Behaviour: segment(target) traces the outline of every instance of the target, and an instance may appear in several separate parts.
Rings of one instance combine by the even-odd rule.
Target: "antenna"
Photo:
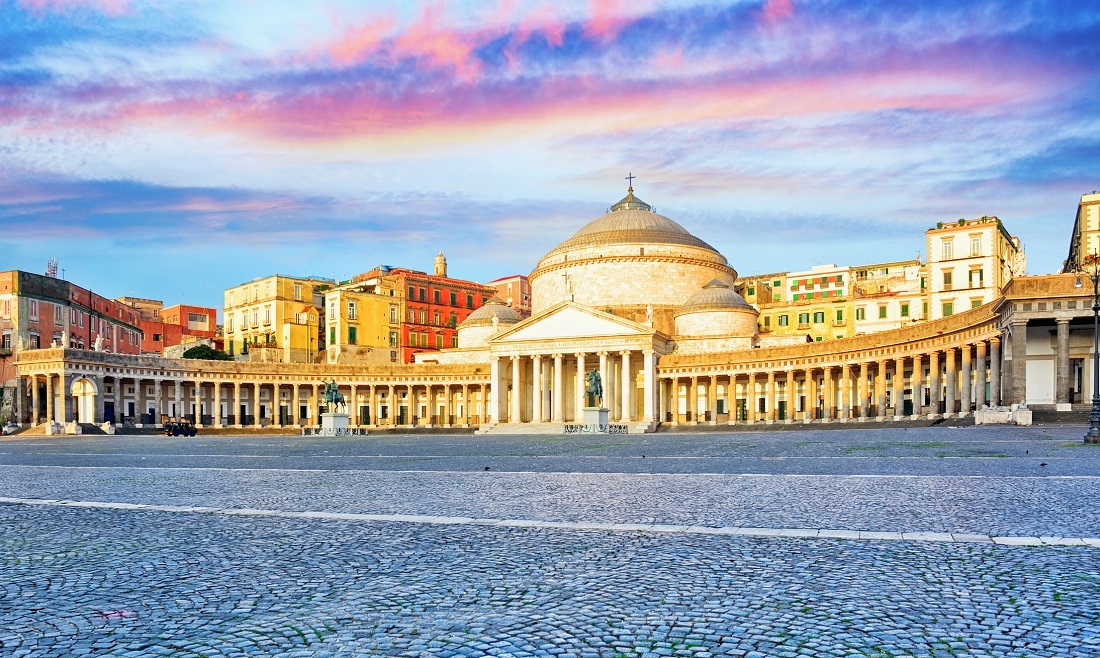
[[[45,275],[51,278],[57,278],[58,268],[58,262],[56,258],[50,258],[47,263]]]

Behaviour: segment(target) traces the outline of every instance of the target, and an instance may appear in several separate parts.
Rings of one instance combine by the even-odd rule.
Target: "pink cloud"
[[[771,24],[777,23],[789,18],[793,15],[793,6],[791,0],[767,0],[762,11],[762,17],[765,22]]]
[[[396,24],[396,18],[388,16],[359,25],[350,27],[338,38],[327,45],[327,53],[332,61],[342,64],[353,64],[363,61],[380,46],[385,36],[392,31]]]
[[[18,0],[21,6],[39,15],[49,12],[66,14],[77,9],[88,8],[109,16],[119,16],[131,13],[131,5],[129,0]]]
[[[590,14],[589,19],[585,27],[586,36],[611,40],[616,37],[619,31],[626,22],[622,12],[623,0],[589,0]]]

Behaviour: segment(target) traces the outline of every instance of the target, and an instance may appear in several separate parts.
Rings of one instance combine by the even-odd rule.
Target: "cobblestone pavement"
[[[0,442],[0,497],[25,501],[0,503],[0,655],[350,656],[354,655],[525,656],[1100,656],[1100,449],[1077,446],[1079,428],[932,428],[898,434],[873,430],[647,437],[627,442],[468,437],[386,437],[367,441],[200,437],[190,442],[153,437],[45,438]],[[891,541],[790,536],[807,529],[831,529],[834,537],[900,533]],[[1045,546],[1015,546],[989,542],[989,536],[1047,538]],[[710,533],[743,527],[786,530],[781,537]],[[664,531],[591,529],[603,524],[663,524]],[[1054,537],[1091,537],[1095,545],[1058,545]],[[435,515],[472,517],[440,523],[416,519]],[[947,541],[938,533],[969,533],[964,541]]]

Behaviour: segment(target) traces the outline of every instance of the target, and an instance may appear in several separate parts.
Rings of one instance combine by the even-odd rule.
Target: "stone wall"
[[[758,314],[753,308],[735,311],[712,311],[691,313],[678,316],[675,320],[675,336],[710,337],[732,336],[737,337],[751,337],[756,335]]]

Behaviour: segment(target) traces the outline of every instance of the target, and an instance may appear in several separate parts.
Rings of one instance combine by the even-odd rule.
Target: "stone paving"
[[[971,541],[837,539],[848,531],[1100,538],[1100,449],[1075,447],[1076,428],[1010,429],[982,433],[932,428],[914,438],[864,431],[646,437],[646,443],[550,442],[515,437],[489,443],[480,437],[389,438],[364,442],[199,437],[192,442],[110,437],[0,441],[0,497],[28,501],[0,503],[0,656],[355,656],[361,655],[514,656],[1100,656],[1100,546],[1019,546]],[[834,528],[834,538],[708,534],[705,530],[748,527],[781,529]],[[516,524],[394,522],[406,514],[521,520]],[[668,531],[582,529],[567,524],[665,524]],[[40,502],[59,499],[82,501],[81,506]],[[126,503],[161,507],[124,509]]]

